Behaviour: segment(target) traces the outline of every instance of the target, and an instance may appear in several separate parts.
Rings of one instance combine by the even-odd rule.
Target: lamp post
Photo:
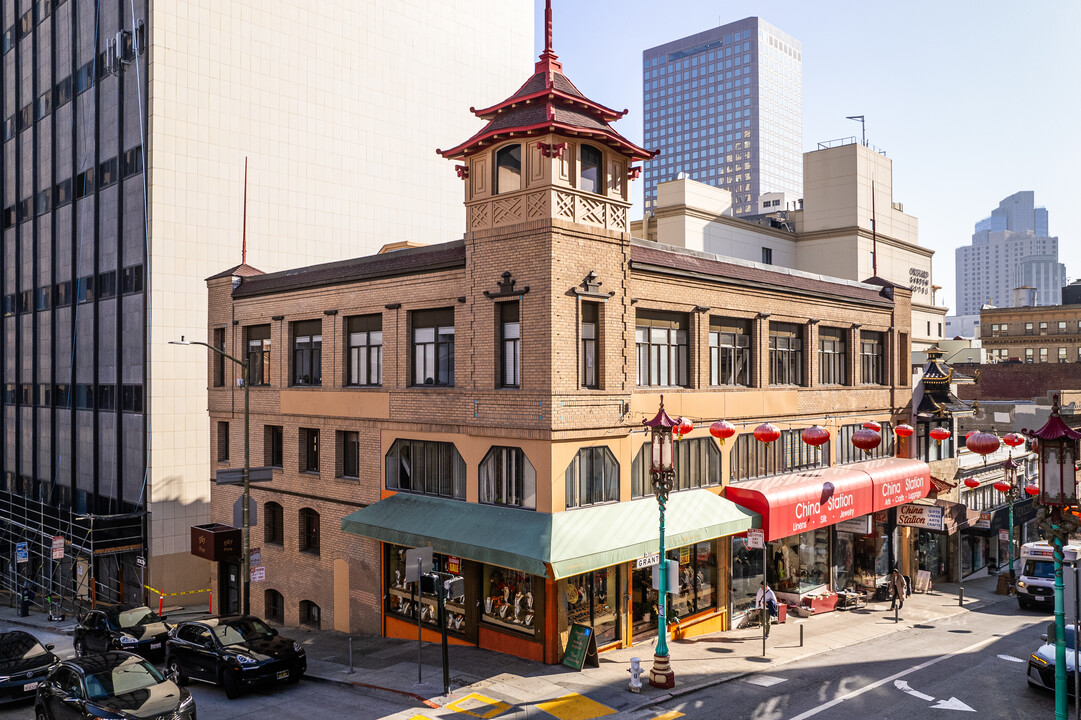
[[[673,451],[673,429],[680,427],[680,422],[671,418],[664,410],[662,394],[659,411],[653,419],[644,421],[644,425],[650,428],[651,457],[650,472],[652,489],[657,499],[659,511],[659,557],[660,561],[658,573],[658,636],[653,664],[650,673],[650,685],[659,688],[674,688],[675,678],[670,665],[667,643],[667,593],[668,565],[665,546],[665,509],[667,500],[673,486],[675,475]]]
[[[1014,564],[1014,505],[1020,494],[1021,490],[1017,483],[1017,474],[1018,464],[1012,460],[1012,455],[1003,462],[1004,474],[1007,479],[1003,482],[998,482],[994,484],[995,489],[1001,491],[1008,503],[1009,551],[1008,549],[1010,591],[1015,593],[1016,581],[1016,574]]]
[[[1055,393],[1050,418],[1039,430],[1022,430],[1028,437],[1038,440],[1039,484],[1038,504],[1042,506],[1039,515],[1039,527],[1052,539],[1055,574],[1054,589],[1055,660],[1055,720],[1067,720],[1067,691],[1063,568],[1064,557],[1063,548],[1072,532],[1076,532],[1079,526],[1077,516],[1064,510],[1077,505],[1077,495],[1075,463],[1078,458],[1078,443],[1081,433],[1069,428],[1060,417],[1059,396]]]
[[[242,512],[242,546],[241,569],[241,608],[244,615],[250,614],[250,490],[250,416],[249,367],[247,363],[205,342],[187,340],[182,335],[180,341],[169,341],[175,345],[197,345],[205,347],[240,366],[244,391],[244,454]]]

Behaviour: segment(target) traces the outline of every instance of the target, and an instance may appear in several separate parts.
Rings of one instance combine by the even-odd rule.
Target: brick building
[[[680,590],[671,602],[683,637],[723,629],[747,609],[763,575],[787,598],[877,584],[888,564],[911,561],[891,508],[929,492],[928,467],[892,441],[891,424],[910,418],[911,291],[904,287],[826,278],[631,238],[627,217],[635,162],[651,157],[609,127],[620,115],[584,97],[565,76],[549,44],[528,81],[509,100],[475,113],[489,124],[443,156],[460,161],[468,225],[465,239],[271,274],[241,265],[209,278],[209,337],[214,345],[251,361],[251,462],[273,467],[273,480],[252,485],[259,517],[252,544],[260,547],[266,580],[252,585],[252,610],[275,622],[416,638],[416,607],[404,578],[405,549],[431,545],[438,569],[463,576],[466,592],[449,603],[451,641],[558,663],[572,622],[593,626],[600,647],[627,645],[657,634],[649,555],[657,542],[657,506],[651,495],[642,422],[663,407],[696,425],[677,447],[677,489],[669,500],[667,542],[680,571]],[[208,372],[213,468],[237,467],[243,457],[243,398],[234,369],[212,356]],[[865,456],[851,445],[851,436],[871,419],[883,424],[883,443]],[[211,502],[214,521],[229,523],[240,488],[217,485]],[[223,561],[216,570],[215,595],[235,604],[236,566]],[[835,440],[816,450],[800,441],[800,431],[814,424],[828,428]],[[736,436],[722,445],[709,434],[709,423],[723,418],[737,426]],[[751,526],[766,529],[767,551],[748,551],[741,536]],[[766,420],[782,429],[780,440],[763,446],[750,433]],[[430,601],[419,607],[429,640],[436,637]]]
[[[1005,308],[985,308],[980,311],[981,339],[991,361],[996,362],[1017,361],[1027,363],[1081,363],[1081,305],[1054,305]]]

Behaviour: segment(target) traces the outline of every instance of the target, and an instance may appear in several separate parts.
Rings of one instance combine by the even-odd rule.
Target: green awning
[[[556,579],[631,561],[658,550],[658,508],[653,497],[550,514],[404,493],[399,493],[346,516],[341,523],[345,532],[408,547],[432,546],[433,551]],[[666,547],[673,548],[743,532],[760,524],[760,516],[706,490],[696,489],[671,494],[666,509]]]

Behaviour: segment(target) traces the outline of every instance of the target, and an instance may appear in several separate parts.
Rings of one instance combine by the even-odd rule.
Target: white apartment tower
[[[644,206],[647,212],[655,209],[657,183],[685,177],[732,192],[734,216],[757,214],[759,196],[765,193],[783,193],[794,200],[802,197],[803,175],[802,140],[802,49],[799,41],[758,17],[750,17],[648,49],[643,54],[644,142],[647,147],[661,149],[661,155],[644,166]]]
[[[1047,209],[1034,206],[1034,192],[1020,191],[1004,199],[989,217],[976,223],[971,245],[956,248],[956,315],[978,314],[981,307],[988,304],[998,307],[1012,307],[1015,287],[1029,286],[1036,289],[1038,305],[1061,305],[1061,291],[1066,282],[1065,267],[1058,259],[1058,237],[1049,237]]]

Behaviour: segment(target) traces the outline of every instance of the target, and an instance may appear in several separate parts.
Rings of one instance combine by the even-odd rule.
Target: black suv
[[[278,681],[297,682],[307,670],[306,655],[300,644],[278,635],[277,631],[256,617],[243,615],[189,621],[181,623],[173,629],[167,641],[166,664],[170,673],[181,685],[190,678],[220,684],[229,699],[237,698],[244,686]]]
[[[38,686],[35,704],[35,718],[53,720],[90,719],[97,720],[129,720],[135,718],[167,718],[171,720],[196,720],[195,701],[187,690],[179,687],[144,659],[127,652],[110,652],[104,654],[69,660],[55,666],[44,681]]]
[[[158,661],[164,657],[164,646],[170,627],[164,623],[164,617],[160,617],[147,607],[120,606],[105,610],[92,610],[83,615],[74,631],[73,645],[77,656],[101,653],[111,650],[123,650],[137,654],[149,660]]]
[[[0,632],[0,703],[34,698],[38,685],[45,677],[51,667],[59,662],[59,658],[51,652],[54,646],[50,644],[43,646],[34,636],[22,631]]]

